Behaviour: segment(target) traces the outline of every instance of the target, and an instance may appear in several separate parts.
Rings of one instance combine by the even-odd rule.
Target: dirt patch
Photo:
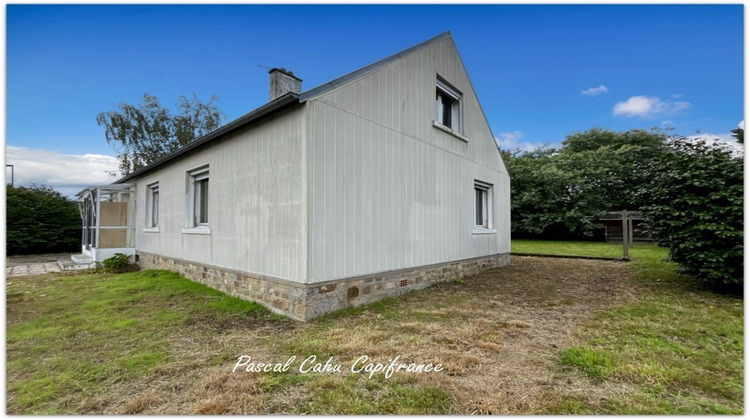
[[[476,366],[467,368],[460,379],[450,376],[442,378],[465,414],[513,414],[532,413],[544,406],[548,396],[565,392],[572,388],[589,386],[584,380],[576,384],[556,367],[559,351],[574,343],[571,334],[597,311],[632,299],[636,292],[629,281],[630,269],[627,265],[617,262],[513,257],[512,265],[468,279],[465,286],[451,286],[438,289],[437,293],[447,299],[451,294],[467,297],[469,309],[460,309],[461,321],[452,329],[442,329],[443,339],[464,340],[466,345],[459,349],[462,355],[470,354],[480,360]]]
[[[512,265],[464,279],[464,284],[448,283],[428,290],[407,295],[400,299],[396,308],[379,314],[377,310],[367,311],[359,317],[342,319],[322,337],[328,348],[345,358],[365,354],[375,358],[386,359],[399,355],[403,360],[427,363],[440,363],[446,368],[445,375],[425,375],[413,377],[416,384],[439,387],[451,394],[459,414],[527,414],[542,410],[552,396],[565,394],[574,389],[586,389],[593,399],[602,393],[601,387],[594,387],[586,380],[575,378],[560,369],[557,363],[560,350],[573,344],[572,333],[597,311],[633,299],[637,292],[630,281],[631,267],[620,262],[526,257],[513,257]],[[619,390],[606,390],[610,396]]]

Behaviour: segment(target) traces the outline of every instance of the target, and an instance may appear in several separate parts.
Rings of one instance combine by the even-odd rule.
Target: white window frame
[[[496,233],[494,222],[493,189],[493,185],[479,180],[475,180],[472,197],[473,203],[472,207],[473,211],[472,216],[474,228],[472,233],[479,234]],[[479,209],[478,206],[481,206],[481,223],[477,223],[477,218]],[[481,194],[480,198],[477,194]]]
[[[462,93],[442,79],[438,77],[436,80],[435,118],[433,122],[434,126],[455,135],[463,140],[467,139],[462,135],[463,125],[463,112]],[[443,119],[445,106],[441,98],[444,97],[452,100],[451,105],[451,118],[450,125]]]
[[[160,217],[159,206],[160,202],[159,183],[158,182],[147,185],[146,208],[146,219],[144,232],[159,232],[159,215]]]
[[[198,201],[200,198],[199,184],[203,181],[207,181],[210,186],[210,174],[208,165],[187,172],[187,183],[185,221],[185,226],[182,230],[182,233],[193,234],[210,234],[208,206],[209,205],[210,187],[207,192],[205,207],[207,215],[206,222],[199,222],[196,220],[200,215],[200,204]]]

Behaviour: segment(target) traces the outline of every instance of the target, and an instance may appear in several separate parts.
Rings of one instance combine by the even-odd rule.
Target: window
[[[479,181],[474,181],[474,233],[490,233],[494,232],[494,229],[492,217],[492,185],[490,184]]]
[[[208,167],[205,167],[188,172],[188,178],[186,207],[186,226],[183,230],[183,233],[211,233],[208,228],[209,218],[208,208],[209,190],[209,171]]]
[[[206,225],[208,222],[208,178],[206,173],[206,176],[199,179],[195,178],[194,183],[194,225]]]
[[[147,195],[146,200],[147,204],[146,225],[147,231],[158,231],[159,223],[159,183],[155,183],[147,186]]]
[[[460,104],[462,94],[457,90],[442,80],[438,79],[436,83],[436,117],[435,122],[457,133],[461,133],[461,115]]]

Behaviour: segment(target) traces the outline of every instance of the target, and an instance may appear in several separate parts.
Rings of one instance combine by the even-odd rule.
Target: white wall
[[[233,133],[226,138],[178,159],[137,179],[136,249],[165,256],[239,270],[304,283],[307,271],[306,171],[303,110],[299,107],[281,113]],[[187,189],[187,171],[206,164],[210,167],[209,194],[209,217],[210,235],[187,234],[182,232],[185,222],[185,196]],[[159,233],[144,232],[147,185],[159,181],[160,201]]]
[[[510,251],[509,178],[488,125],[451,39],[447,38],[364,77],[359,78],[311,100],[308,104],[309,147],[310,241],[309,269],[311,281],[320,281],[456,260]],[[463,132],[469,142],[459,139],[434,127],[436,73],[463,92]],[[493,205],[496,234],[473,234],[474,179],[494,184]]]
[[[283,112],[180,158],[137,179],[136,249],[145,252],[299,282],[315,282],[510,252],[510,182],[493,137],[451,38],[447,38],[407,57],[310,100],[302,106]],[[210,164],[209,220],[211,235],[182,234],[185,223],[185,196],[187,189],[187,170]],[[462,91],[464,141],[434,127],[436,73]],[[474,234],[474,179],[493,184],[493,219],[497,234]],[[147,185],[160,182],[160,228],[158,233],[144,232]]]

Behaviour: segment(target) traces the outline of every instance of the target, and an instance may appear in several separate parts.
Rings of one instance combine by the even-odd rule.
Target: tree
[[[649,163],[647,180],[636,193],[645,204],[641,208],[656,243],[669,249],[669,258],[680,265],[684,272],[715,286],[732,286],[743,285],[743,158],[726,145],[720,144],[710,145],[704,141],[690,141],[681,136],[669,141],[667,150]]]
[[[81,220],[77,204],[69,200],[48,186],[38,186],[34,185],[30,187],[7,187],[6,209],[7,227],[6,237],[7,251],[8,255],[60,252],[80,250]]]
[[[194,94],[190,100],[183,96],[178,99],[178,115],[172,115],[169,109],[162,107],[155,96],[144,94],[140,104],[132,105],[122,102],[118,104],[119,110],[102,113],[97,116],[97,123],[105,128],[106,141],[116,149],[120,163],[119,167],[122,174],[126,175],[157,160],[162,157],[215,130],[221,126],[224,115],[215,104],[219,99],[214,95],[205,104]]]
[[[740,144],[744,144],[744,129],[742,128],[736,128],[736,129],[729,131],[732,133],[732,137],[734,137]]]
[[[573,238],[590,237],[603,227],[599,218],[609,210],[637,209],[641,204],[632,193],[642,182],[644,164],[663,150],[667,135],[654,131],[632,130],[625,132],[595,129],[584,132],[578,132],[568,136],[560,148],[542,148],[532,152],[502,152],[511,177],[511,216],[513,233],[520,236],[533,235],[560,238]]]

